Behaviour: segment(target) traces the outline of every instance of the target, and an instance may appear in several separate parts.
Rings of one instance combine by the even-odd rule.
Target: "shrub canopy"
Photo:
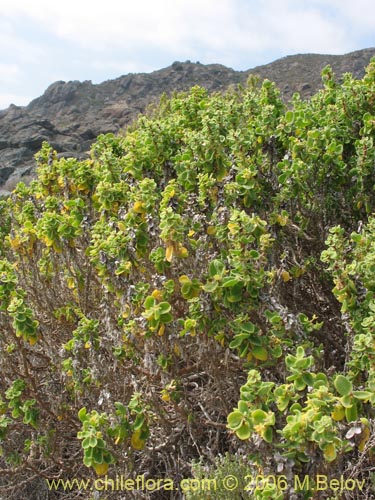
[[[192,460],[200,459],[209,463],[224,452],[247,456],[248,466],[290,477],[294,474],[329,472],[332,477],[350,473],[371,488],[368,469],[374,458],[375,352],[375,223],[374,212],[375,63],[371,62],[363,80],[357,81],[347,74],[339,85],[328,67],[322,73],[324,88],[307,102],[296,96],[287,108],[274,85],[266,79],[260,86],[252,79],[247,87],[213,95],[198,87],[163,101],[121,135],[100,135],[87,161],[59,158],[47,143],[37,156],[37,178],[28,186],[20,183],[9,198],[1,202],[0,319],[0,428],[2,485],[10,497],[18,498],[36,486],[46,488],[44,479],[112,473],[179,479],[190,476]],[[257,491],[254,498],[289,498],[291,483],[287,490]],[[159,498],[171,498],[170,492],[159,492]]]

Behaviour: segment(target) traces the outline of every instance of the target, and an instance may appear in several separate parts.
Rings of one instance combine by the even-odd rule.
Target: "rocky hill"
[[[185,90],[195,85],[201,85],[212,91],[224,90],[231,84],[245,83],[250,74],[257,74],[261,79],[268,78],[276,82],[286,101],[297,91],[304,97],[308,97],[317,91],[321,84],[320,72],[329,63],[339,79],[343,73],[350,72],[357,78],[362,78],[366,66],[375,53],[375,47],[340,56],[309,54],[289,56],[278,60],[272,63],[245,71],[237,71],[218,64],[206,65],[188,62],[175,62],[169,67],[147,74],[130,74],[95,85],[90,81],[56,82],[49,86],[42,96],[34,100],[26,107],[11,106],[0,112],[0,184],[3,194],[13,187],[18,180],[32,175],[34,166],[33,156],[39,149],[43,141],[48,141],[61,156],[85,157],[93,141],[99,133],[117,132],[128,124],[151,103],[157,101],[162,93],[170,93],[175,90]]]

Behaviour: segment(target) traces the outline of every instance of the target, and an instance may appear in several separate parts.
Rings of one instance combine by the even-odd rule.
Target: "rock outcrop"
[[[361,78],[368,63],[375,54],[375,48],[358,51],[341,56],[311,54],[290,56],[278,60],[272,63],[246,71],[237,71],[218,64],[206,65],[188,62],[175,62],[170,67],[147,74],[131,74],[95,85],[90,81],[56,82],[49,86],[42,96],[32,101],[28,106],[20,107],[13,105],[0,112],[0,188],[3,194],[13,187],[18,180],[32,175],[35,164],[33,157],[40,148],[43,141],[48,141],[61,156],[84,158],[97,135],[102,133],[117,132],[125,127],[152,102],[157,102],[161,94],[188,89],[194,85],[202,85],[210,91],[222,91],[232,84],[245,83],[250,74],[257,74],[261,79],[268,78],[276,82],[286,101],[297,91],[304,97],[308,97],[317,91],[321,84],[320,72],[329,63],[339,79],[343,73],[350,72],[357,78]]]

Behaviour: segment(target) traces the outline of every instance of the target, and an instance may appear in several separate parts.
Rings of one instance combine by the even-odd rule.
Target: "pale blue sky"
[[[132,72],[148,72],[168,66],[177,60],[207,63],[220,63],[242,71],[284,56],[299,53],[318,53],[341,54],[360,49],[375,46],[375,0],[125,0],[0,0],[0,110],[11,104],[24,105],[43,93],[50,84],[57,80],[92,80],[95,84]]]

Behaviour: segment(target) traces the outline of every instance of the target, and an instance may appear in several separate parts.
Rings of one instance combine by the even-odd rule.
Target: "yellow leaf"
[[[156,300],[161,301],[163,297],[162,292],[160,290],[156,289],[151,293],[151,296],[155,298]]]
[[[291,278],[291,277],[289,272],[285,270],[284,269],[281,273],[281,276],[284,282],[288,282]]]
[[[287,224],[288,220],[288,216],[283,215],[279,214],[276,218],[277,222],[282,226],[285,226]]]
[[[38,340],[38,338],[36,337],[29,337],[28,340],[29,344],[32,346],[36,344]]]
[[[331,414],[332,419],[336,421],[342,421],[345,417],[345,408],[341,405],[339,404],[335,406],[333,411]]]
[[[159,329],[158,332],[158,336],[163,336],[165,331],[165,324],[162,324]]]
[[[167,246],[166,250],[166,254],[165,258],[167,262],[171,262],[173,258],[174,252],[174,248],[173,244],[171,244]]]
[[[163,401],[168,402],[170,401],[170,396],[167,390],[165,389],[164,389],[160,392],[162,393],[161,398]]]
[[[126,307],[122,314],[122,318],[124,319],[128,318],[130,314],[130,310],[129,306],[126,306]]]
[[[17,250],[21,244],[20,238],[16,237],[12,239],[10,237],[9,241],[11,246],[13,250]]]
[[[179,245],[178,249],[176,253],[176,256],[180,258],[184,258],[188,257],[189,254],[187,249],[183,246]]]
[[[143,449],[146,441],[140,438],[141,432],[142,431],[138,430],[134,432],[131,439],[131,445],[133,449],[137,450],[141,450]]]
[[[100,476],[105,475],[107,472],[109,467],[108,463],[101,463],[103,464],[94,463],[93,467],[97,475]]]
[[[362,452],[363,452],[366,444],[370,437],[370,431],[369,427],[365,426],[362,432],[362,438],[358,446],[359,451]]]
[[[74,278],[70,277],[67,280],[67,285],[69,289],[74,289],[75,287],[75,283]]]
[[[215,235],[216,233],[216,227],[212,226],[208,226],[206,231],[208,235]]]
[[[88,349],[90,348],[92,344],[90,343],[92,342],[88,341],[85,343],[85,348]]]
[[[144,202],[142,201],[136,201],[133,206],[133,211],[136,213],[142,214],[145,213],[146,210],[145,209]]]
[[[239,228],[238,224],[236,223],[228,223],[227,227],[228,227],[229,232],[232,234],[236,234],[238,232]]]
[[[329,462],[331,462],[335,460],[337,455],[335,446],[331,443],[324,447],[324,455],[325,459]]]
[[[46,246],[51,247],[54,243],[54,241],[48,237],[44,235],[43,240],[46,245]]]
[[[190,238],[190,237],[194,236],[195,232],[195,231],[191,229],[188,233],[188,237]]]
[[[179,282],[182,284],[186,283],[190,283],[191,281],[189,277],[185,275],[181,275],[179,278]]]

